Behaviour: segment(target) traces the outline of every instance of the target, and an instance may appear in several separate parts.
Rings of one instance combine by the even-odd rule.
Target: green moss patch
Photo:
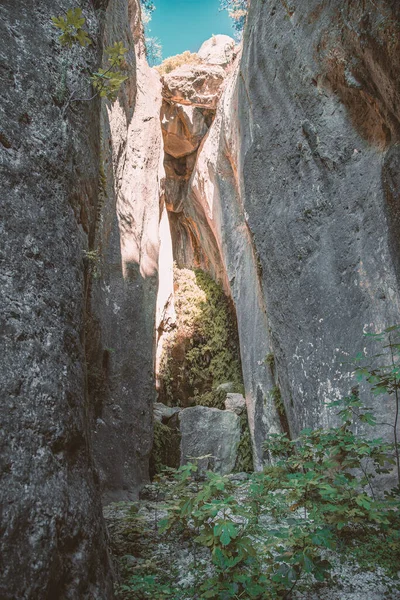
[[[175,306],[177,317],[177,326],[165,344],[159,373],[160,389],[160,401],[166,404],[185,406],[198,403],[198,397],[208,394],[222,383],[229,381],[242,386],[242,377],[237,326],[234,311],[229,300],[218,283],[213,281],[209,275],[199,270],[180,269],[174,268]],[[210,395],[204,398],[207,406],[215,406]],[[221,403],[221,396],[215,399],[219,407]]]

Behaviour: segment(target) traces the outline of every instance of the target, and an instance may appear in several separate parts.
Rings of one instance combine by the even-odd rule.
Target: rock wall
[[[239,121],[241,125],[241,154],[239,167],[243,183],[242,194],[247,223],[259,261],[260,275],[277,375],[292,432],[295,436],[302,428],[325,425],[333,421],[325,403],[349,392],[351,382],[346,365],[340,363],[367,345],[361,334],[366,330],[378,331],[399,321],[398,254],[394,231],[399,211],[399,189],[395,171],[399,163],[399,48],[400,8],[397,2],[303,2],[254,1],[251,5],[239,80]],[[378,399],[374,407],[379,420],[387,420],[394,412],[393,402]],[[390,431],[386,428],[379,432],[390,437]]]
[[[91,448],[85,353],[85,311],[89,277],[84,265],[84,253],[90,247],[98,201],[100,109],[99,101],[76,103],[64,111],[70,91],[74,89],[85,95],[91,92],[84,73],[99,64],[101,44],[99,14],[82,1],[74,0],[73,7],[82,7],[94,45],[87,48],[62,49],[56,40],[58,35],[50,20],[72,6],[68,0],[29,2],[25,0],[4,0],[0,7],[0,72],[2,99],[0,108],[1,268],[1,334],[3,346],[0,373],[2,395],[0,423],[1,487],[0,595],[2,599],[107,599],[113,596],[98,485]]]
[[[122,39],[132,54],[135,66],[126,85],[115,103],[103,107],[102,122],[102,168],[106,185],[102,191],[102,204],[98,212],[98,226],[93,246],[98,258],[92,266],[94,272],[91,289],[92,333],[89,345],[90,363],[89,391],[95,413],[94,443],[104,500],[134,499],[141,485],[148,480],[148,463],[152,440],[152,406],[155,399],[154,365],[155,359],[155,321],[158,279],[160,203],[162,199],[163,169],[162,137],[160,124],[161,84],[157,73],[147,66],[140,15],[139,1],[110,0],[106,15],[105,42],[107,46]]]
[[[166,175],[165,192],[165,204],[168,212],[173,248],[173,257],[179,266],[195,266],[207,269],[215,278],[225,282],[225,275],[222,267],[216,242],[201,211],[196,212],[196,220],[190,217],[190,206],[187,201],[192,174],[204,139],[214,119],[218,103],[223,91],[226,77],[230,70],[237,51],[233,39],[224,35],[216,35],[202,45],[198,53],[199,63],[180,66],[162,77],[163,87],[162,93],[163,99],[161,117],[165,156],[164,163]]]
[[[303,428],[332,424],[335,416],[325,407],[327,402],[349,392],[352,383],[348,368],[341,363],[364,347],[363,330],[376,331],[399,321],[399,256],[396,229],[399,218],[398,138],[399,128],[398,56],[399,8],[395,2],[327,3],[252,0],[240,63],[228,81],[214,121],[200,151],[188,187],[185,208],[186,218],[197,225],[211,273],[220,269],[236,305],[249,416],[253,437],[256,466],[260,466],[264,458],[261,445],[266,434],[287,427],[294,436]],[[394,413],[390,401],[374,403],[378,417]],[[208,250],[208,239],[213,239],[212,251]],[[379,433],[391,437],[386,427]],[[280,393],[284,410],[275,395]]]
[[[4,395],[1,436],[2,468],[1,575],[1,598],[112,598],[112,585],[101,512],[100,491],[105,501],[135,497],[139,488],[148,478],[148,462],[152,439],[152,407],[155,396],[154,373],[155,321],[162,185],[161,85],[157,74],[146,65],[139,0],[98,2],[89,9],[87,3],[45,0],[40,7],[24,2],[2,2],[1,11],[0,75],[5,92],[1,110],[0,142],[3,232],[2,271],[2,334],[5,346],[0,377]],[[102,50],[120,40],[129,50],[126,56],[127,81],[114,104],[104,100],[76,101],[92,94],[87,74],[107,59]],[[61,48],[51,17],[81,5],[92,44],[86,48]]]

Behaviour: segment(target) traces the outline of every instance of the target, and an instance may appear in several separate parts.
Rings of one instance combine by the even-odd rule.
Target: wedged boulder
[[[229,36],[220,34],[221,35],[214,35],[203,43],[198,53],[199,58],[204,62],[211,64],[225,66],[232,62],[232,61],[235,56],[235,40]]]
[[[233,412],[200,406],[183,409],[179,414],[181,437],[181,465],[191,462],[195,457],[205,457],[198,461],[198,466],[200,471],[212,470],[222,474],[228,474],[232,472],[235,466],[238,446],[240,441],[241,431],[239,417]]]
[[[179,407],[171,407],[166,405],[162,403],[156,402],[158,403],[154,403],[153,412],[154,417],[155,421],[164,423],[173,417],[177,413],[179,413],[182,409]]]
[[[227,411],[230,411],[238,415],[242,414],[246,409],[246,403],[245,399],[242,394],[236,393],[228,393],[225,402],[225,407]]]
[[[162,131],[164,140],[164,148],[166,153],[176,158],[180,158],[192,153],[199,147],[201,141],[207,132],[209,127],[207,121],[202,109],[193,106],[168,104],[168,102],[164,102],[162,107],[161,116]]]
[[[167,100],[183,104],[215,109],[220,95],[221,89],[225,76],[225,71],[223,67],[219,65],[203,64],[187,64],[176,69],[163,77],[163,97]]]

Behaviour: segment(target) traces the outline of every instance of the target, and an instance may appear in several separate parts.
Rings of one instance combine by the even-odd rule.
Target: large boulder
[[[189,105],[193,105],[215,109],[220,95],[221,87],[225,77],[225,71],[223,67],[219,65],[203,64],[185,64],[163,77],[164,88],[163,93],[164,98],[171,101]]]
[[[235,54],[235,40],[229,36],[220,34],[221,35],[214,35],[203,43],[198,53],[199,58],[205,63],[217,65],[226,66],[232,62]]]
[[[181,465],[185,464],[197,457],[203,457],[198,462],[199,471],[213,470],[222,474],[227,474],[232,472],[235,466],[237,455],[237,449],[240,441],[241,431],[239,417],[233,412],[200,406],[183,409],[179,414],[181,435]]]

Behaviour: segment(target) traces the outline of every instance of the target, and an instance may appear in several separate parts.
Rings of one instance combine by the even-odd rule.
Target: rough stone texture
[[[277,379],[280,385],[292,433],[296,435],[300,429],[333,423],[325,402],[348,393],[351,386],[347,367],[341,364],[346,353],[353,357],[366,343],[362,338],[363,330],[380,330],[399,321],[399,254],[394,232],[399,213],[399,181],[393,170],[399,166],[399,138],[400,96],[397,84],[400,72],[399,49],[400,7],[397,2],[386,1],[351,3],[299,0],[289,12],[281,3],[252,1],[239,81],[239,119],[242,128],[240,169],[243,186],[242,195],[247,224],[258,256],[264,301],[266,305]],[[373,403],[378,420],[391,420],[393,404],[380,398]],[[388,437],[388,427],[379,432]]]
[[[235,41],[229,36],[220,34],[212,36],[212,37],[204,42],[197,54],[202,61],[206,63],[220,65],[225,67],[231,63],[235,54]]]
[[[235,48],[234,40],[226,36],[215,36],[201,46],[204,62],[194,65],[184,65],[163,77],[163,100],[161,118],[165,151],[164,165],[166,174],[165,193],[165,201],[168,212],[172,239],[174,260],[181,266],[194,265],[209,268],[211,249],[204,249],[199,233],[202,229],[202,214],[198,213],[199,222],[186,217],[185,204],[188,193],[188,185],[196,162],[197,154],[215,116],[215,108],[221,95],[226,77],[231,67]],[[214,244],[211,264],[218,264],[218,254]]]
[[[399,3],[387,1],[351,3],[312,1],[286,2],[252,0],[241,62],[226,82],[215,119],[199,151],[184,202],[186,223],[192,224],[189,236],[171,227],[187,263],[199,261],[231,291],[237,313],[249,421],[253,437],[256,468],[263,462],[262,440],[281,426],[270,392],[275,385],[280,386],[291,432],[295,436],[301,428],[333,424],[335,416],[326,409],[327,402],[349,392],[351,381],[346,367],[341,364],[347,352],[351,357],[366,344],[362,337],[363,329],[379,330],[398,321],[399,309],[399,162],[399,39]],[[392,403],[380,400],[374,403],[378,417],[393,413]],[[271,352],[275,359],[273,369],[264,361]]]
[[[204,111],[196,107],[176,104],[164,103],[163,107],[162,122],[164,141],[164,148],[165,152],[175,158],[181,158],[190,154],[197,150],[201,141],[209,129]]]
[[[91,366],[90,391],[95,409],[94,442],[104,501],[135,498],[141,485],[148,480],[148,463],[152,441],[153,403],[155,399],[154,365],[155,359],[155,323],[158,277],[160,203],[163,174],[162,138],[159,117],[161,105],[161,83],[155,70],[149,68],[146,62],[138,1],[111,0],[106,15],[106,43],[110,45],[123,38],[135,57],[135,69],[117,101],[104,107],[102,127],[102,152],[103,168],[109,184],[103,195],[94,247],[98,251],[99,259],[91,290],[91,301],[94,323],[94,333],[91,346]]]
[[[225,76],[225,71],[223,67],[219,65],[202,63],[198,64],[187,64],[179,67],[163,77],[163,97],[171,102],[202,107],[210,109],[215,109],[219,97],[219,93]]]
[[[236,386],[234,382],[224,382],[217,386],[216,391],[224,391],[228,393],[233,393]]]
[[[266,366],[264,359],[271,350],[265,302],[261,288],[259,263],[253,245],[252,235],[246,223],[246,217],[242,197],[242,180],[238,168],[240,161],[241,135],[238,118],[237,85],[239,66],[238,60],[229,76],[213,123],[199,153],[185,202],[185,216],[188,222],[196,223],[193,246],[202,248],[201,265],[222,282],[226,291],[232,295],[236,308],[249,423],[253,439],[255,467],[260,469],[263,459],[262,443],[268,433],[278,432],[280,428],[279,417],[269,393],[275,384],[274,375]],[[183,244],[184,249],[181,254],[187,262],[191,260],[190,254],[187,250],[188,244]],[[176,231],[172,228],[173,237]]]
[[[178,413],[182,410],[180,407],[171,407],[167,406],[159,402],[155,402],[153,408],[154,420],[161,422],[165,422]]]
[[[200,406],[183,409],[179,414],[181,438],[181,465],[185,464],[195,457],[206,457],[198,462],[199,471],[204,471],[210,469],[223,474],[231,473],[236,465],[237,449],[240,439],[240,418],[232,412]],[[206,458],[207,454],[212,456]]]
[[[84,267],[84,254],[93,235],[98,198],[99,126],[99,102],[79,103],[64,111],[67,95],[73,88],[86,96],[90,91],[85,72],[96,69],[100,57],[94,46],[84,49],[62,49],[57,42],[58,35],[50,20],[72,6],[68,0],[43,0],[39,3],[22,0],[2,0],[0,8],[0,76],[2,95],[0,114],[1,266],[1,335],[3,344],[0,383],[2,389],[0,439],[1,456],[0,595],[3,600],[28,599],[112,599],[112,589],[97,479],[92,460],[84,346],[84,312],[88,288],[88,274]],[[102,48],[97,16],[86,1],[74,0],[73,7],[82,7],[97,48]],[[67,68],[71,62],[76,65],[75,71]]]
[[[243,413],[246,409],[246,403],[245,399],[242,395],[237,393],[228,393],[225,402],[225,406],[226,410],[233,412],[239,415]]]

